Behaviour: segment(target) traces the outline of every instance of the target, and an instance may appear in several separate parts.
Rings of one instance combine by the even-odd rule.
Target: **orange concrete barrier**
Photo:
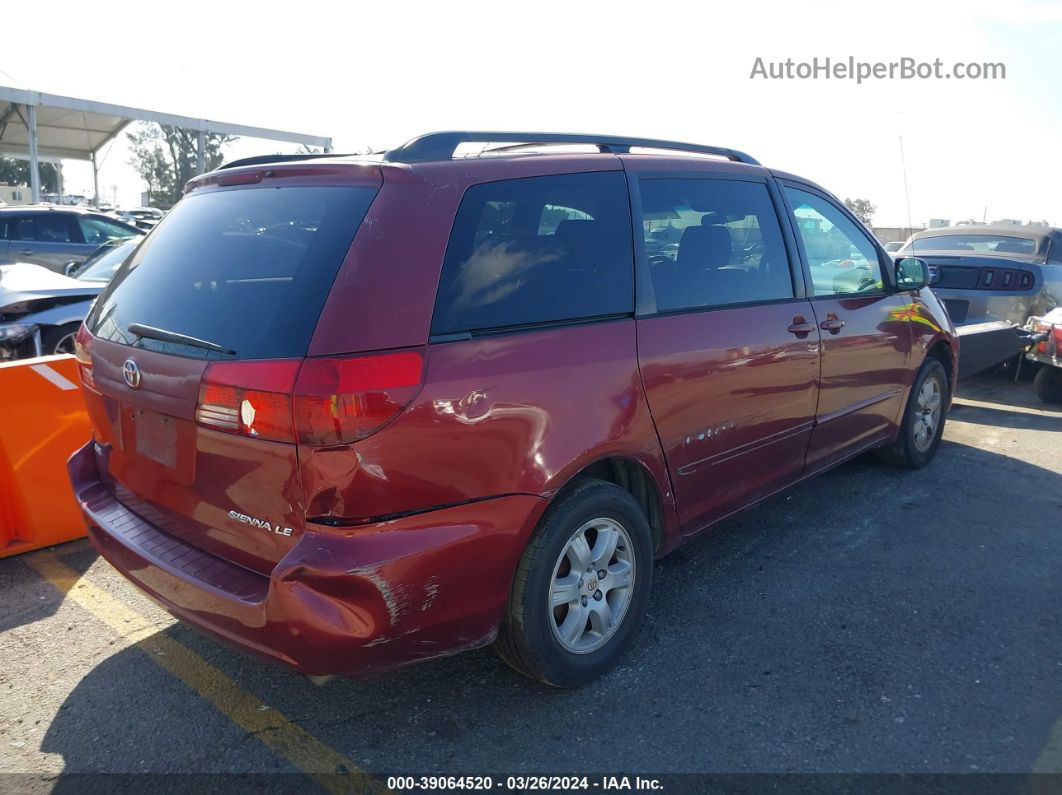
[[[76,371],[76,361],[73,356],[61,355],[36,358],[0,364],[0,558],[83,537],[86,533],[83,519],[76,505],[68,478],[66,464],[69,457],[91,437],[91,430]]]

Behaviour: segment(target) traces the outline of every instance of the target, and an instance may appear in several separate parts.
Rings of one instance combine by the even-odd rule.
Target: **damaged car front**
[[[0,361],[58,353],[73,353],[73,337],[96,297],[105,285],[105,282],[81,280],[57,274],[39,266],[25,263],[0,266]]]
[[[70,262],[65,276],[29,262],[0,265],[0,361],[43,355],[73,353],[74,336],[96,297],[135,250],[143,238],[111,239],[103,244],[83,263]]]

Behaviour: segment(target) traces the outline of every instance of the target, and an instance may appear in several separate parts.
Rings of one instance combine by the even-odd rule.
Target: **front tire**
[[[577,687],[593,681],[614,666],[637,630],[646,610],[653,569],[652,534],[643,511],[628,491],[606,481],[586,479],[562,494],[542,519],[524,553],[514,579],[507,616],[495,647],[502,659],[519,672],[556,687]]]
[[[1042,365],[1036,374],[1033,385],[1037,396],[1043,401],[1049,403],[1062,403],[1062,369],[1047,365]]]
[[[81,323],[70,323],[64,325],[43,329],[41,336],[42,350],[44,355],[63,354],[74,354],[74,340]]]
[[[879,457],[888,464],[903,468],[915,469],[924,467],[933,459],[939,446],[945,422],[946,409],[949,403],[949,381],[946,371],[939,360],[931,358],[925,360],[913,383],[897,439],[892,445],[879,451]]]

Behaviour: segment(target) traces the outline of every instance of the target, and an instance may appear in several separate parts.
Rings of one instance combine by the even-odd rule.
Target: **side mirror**
[[[72,261],[67,263],[64,267],[64,274],[69,277],[73,277],[76,273],[81,264],[80,262],[76,261]]]
[[[923,259],[915,257],[903,257],[896,260],[895,269],[897,289],[901,291],[920,290],[929,284],[930,275],[928,263]]]

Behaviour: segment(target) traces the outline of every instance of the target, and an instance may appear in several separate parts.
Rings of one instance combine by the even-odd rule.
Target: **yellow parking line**
[[[52,585],[145,654],[154,662],[178,678],[236,724],[331,792],[385,792],[383,785],[344,756],[323,743],[274,709],[261,710],[261,701],[237,685],[231,678],[177,641],[162,633],[143,616],[93,584],[49,553],[38,553],[23,560]]]

